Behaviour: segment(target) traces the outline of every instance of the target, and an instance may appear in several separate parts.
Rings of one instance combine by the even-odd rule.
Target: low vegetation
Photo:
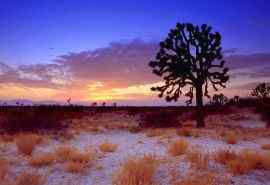
[[[23,154],[27,155],[31,155],[36,145],[40,143],[42,140],[43,139],[39,136],[35,134],[20,134],[15,137],[15,141],[18,151]]]
[[[270,144],[265,144],[261,145],[261,148],[264,150],[270,150]]]
[[[103,152],[112,152],[116,151],[117,148],[117,144],[113,144],[108,142],[105,142],[99,145],[99,149]]]
[[[9,167],[8,162],[7,160],[1,157],[0,160],[0,180],[4,180],[8,172]]]
[[[116,175],[113,181],[113,185],[153,185],[153,176],[158,163],[156,162],[158,162],[155,156],[149,155],[147,155],[143,157],[136,157],[127,159],[123,164]]]
[[[179,114],[180,113],[175,111],[169,110],[155,110],[153,111],[149,111],[142,114],[141,113],[141,117],[139,125],[142,127],[177,127],[181,126],[181,125],[178,119]]]
[[[226,143],[231,144],[236,144],[238,141],[238,137],[236,132],[232,131],[228,131],[225,135],[225,139]]]
[[[174,156],[178,156],[183,154],[186,153],[187,149],[188,149],[188,145],[189,145],[187,141],[185,140],[180,140],[178,141],[177,141],[170,146],[168,151],[170,155]]]
[[[41,175],[33,173],[23,172],[16,178],[16,180],[15,185],[41,185],[43,180]]]
[[[63,146],[56,149],[55,153],[57,160],[64,163],[65,168],[68,172],[72,172],[76,173],[81,172],[85,169],[91,165],[94,159],[94,155],[90,151],[86,151],[82,152],[75,148],[67,147]]]
[[[55,160],[55,155],[51,153],[45,153],[41,154],[37,155],[39,156],[32,157],[29,161],[29,163],[31,166],[38,167],[51,165]]]
[[[193,149],[195,150],[188,151],[186,157],[187,161],[190,162],[192,168],[199,169],[207,169],[209,165],[210,157],[208,154],[203,154],[198,151],[199,150]]]
[[[216,153],[215,157],[216,161],[227,166],[230,171],[234,174],[245,174],[252,170],[257,169],[264,169],[269,170],[270,168],[270,160],[269,155],[265,154],[262,154],[255,151],[249,150],[244,150],[238,153],[236,153],[232,151],[225,150],[221,150]]]
[[[182,136],[188,137],[192,136],[192,131],[188,128],[183,127],[183,128],[180,129],[176,131],[176,133],[177,135]]]

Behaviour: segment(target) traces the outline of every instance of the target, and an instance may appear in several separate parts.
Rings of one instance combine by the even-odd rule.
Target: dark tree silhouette
[[[213,100],[212,103],[216,105],[224,105],[228,102],[228,98],[223,94],[221,93],[219,94],[215,94],[212,99]]]
[[[189,97],[189,100],[185,103],[192,104],[194,89],[196,92],[197,118],[197,127],[203,127],[205,126],[203,110],[203,96],[210,98],[208,94],[208,88],[210,83],[217,92],[219,86],[224,87],[229,78],[227,74],[229,68],[224,68],[225,61],[222,60],[221,35],[217,32],[211,32],[212,28],[205,24],[198,26],[189,23],[183,24],[178,23],[175,28],[170,30],[168,36],[164,41],[160,43],[160,48],[156,56],[155,60],[150,62],[149,64],[153,69],[153,73],[161,77],[165,80],[165,84],[162,86],[150,88],[154,91],[159,91],[159,97],[161,97],[165,94],[167,101],[177,101],[182,92],[184,87],[190,88],[189,90],[185,95]]]
[[[104,108],[106,106],[106,102],[103,102],[102,105]]]
[[[260,83],[256,88],[252,90],[251,95],[263,100],[270,97],[270,85],[264,82],[262,83]]]

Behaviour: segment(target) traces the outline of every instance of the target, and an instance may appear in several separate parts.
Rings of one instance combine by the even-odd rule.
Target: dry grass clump
[[[153,185],[153,177],[157,164],[157,160],[155,156],[149,155],[147,155],[139,159],[138,157],[130,158],[126,161],[124,163],[121,167],[118,173],[115,177],[113,181],[113,185]]]
[[[270,144],[265,144],[261,145],[261,148],[264,150],[270,150]]]
[[[164,131],[163,131],[160,129],[150,129],[146,132],[146,136],[149,137],[157,137],[163,135]]]
[[[42,183],[42,176],[38,174],[29,173],[25,172],[24,172],[18,177],[17,178],[15,184],[16,185],[41,185]]]
[[[18,151],[22,153],[27,155],[31,155],[34,148],[37,144],[41,143],[42,139],[41,137],[35,134],[20,134],[15,137],[15,141]]]
[[[13,142],[14,138],[14,136],[9,134],[5,134],[1,135],[1,140],[5,142]]]
[[[99,145],[99,149],[103,152],[112,152],[116,151],[117,148],[117,144],[113,144],[108,142],[105,142]]]
[[[45,154],[41,154],[37,156],[33,157],[29,160],[29,164],[32,166],[38,167],[40,166],[44,166],[51,165],[55,160],[55,155],[50,153],[43,153]]]
[[[209,172],[205,174],[193,174],[189,175],[181,180],[176,182],[171,183],[174,185],[215,185],[215,179],[216,177],[214,173]]]
[[[231,144],[236,144],[238,140],[237,133],[233,131],[230,131],[226,133],[225,138],[226,143]]]
[[[86,167],[85,164],[85,163],[70,161],[66,163],[65,166],[66,171],[73,173],[79,173],[83,171],[84,171],[85,167]]]
[[[55,153],[58,161],[63,162],[65,162],[65,168],[68,172],[72,172],[76,173],[81,172],[87,167],[89,166],[94,159],[94,157],[92,153],[88,151],[82,152],[75,148],[67,147],[63,146],[56,149]]]
[[[171,154],[173,156],[178,156],[183,154],[187,151],[188,147],[188,142],[184,140],[180,140],[174,143],[170,146],[168,151],[170,155]]]
[[[5,178],[8,172],[8,168],[9,168],[7,160],[3,159],[5,158],[0,158],[0,180],[6,179]]]
[[[270,156],[269,156],[265,154],[261,154],[255,151],[248,150],[244,150],[237,154],[229,151],[224,150],[218,152],[215,157],[216,161],[226,165],[233,174],[245,174],[254,169],[270,169]]]
[[[183,127],[185,128],[182,128],[176,131],[176,133],[177,135],[182,136],[188,137],[192,136],[192,132],[191,129],[187,128]]]
[[[198,169],[207,169],[209,165],[209,162],[210,158],[208,154],[203,154],[201,153],[197,150],[192,150],[188,152],[186,156],[186,159],[191,163],[191,167]]]

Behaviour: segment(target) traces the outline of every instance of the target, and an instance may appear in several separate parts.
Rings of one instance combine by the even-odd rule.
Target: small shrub
[[[2,136],[1,134],[1,139],[5,142],[13,142],[14,140],[14,136],[9,134],[3,134]]]
[[[261,148],[264,150],[270,150],[270,144],[265,144],[261,145]]]
[[[94,159],[94,157],[92,153],[88,151],[82,152],[78,150],[75,148],[68,147],[62,146],[64,147],[59,147],[55,152],[58,160],[61,162],[65,162],[64,167],[65,165],[65,168],[68,172],[75,173],[81,172],[87,167],[91,164]]]
[[[223,164],[228,167],[230,171],[234,174],[245,174],[254,169],[270,169],[270,158],[268,155],[264,155],[254,151],[248,150],[243,150],[237,154],[233,152],[227,151],[221,151],[217,152],[216,157],[216,161]]]
[[[138,158],[136,157],[126,160],[115,177],[113,181],[113,185],[153,185],[153,176],[157,165],[157,161],[155,157],[150,155],[147,155],[142,158]]]
[[[210,159],[209,155],[203,154],[196,150],[191,150],[193,151],[189,151],[186,156],[187,160],[190,162],[192,167],[198,169],[207,169],[209,165],[209,157]]]
[[[86,166],[85,163],[70,161],[66,163],[65,166],[66,171],[70,172],[71,173],[78,173],[83,172]]]
[[[99,145],[99,149],[103,152],[113,152],[117,149],[117,145],[115,144],[110,143],[106,142],[103,143]]]
[[[237,133],[233,131],[230,131],[226,134],[225,139],[226,143],[231,144],[236,144],[238,140]]]
[[[165,132],[159,129],[151,129],[147,131],[146,134],[147,137],[155,137],[160,136]]]
[[[187,151],[188,147],[188,142],[184,140],[180,140],[171,145],[169,149],[169,153],[173,156],[178,156],[183,154]]]
[[[67,161],[80,162],[85,163],[89,163],[93,158],[93,154],[92,156],[91,152],[80,152],[78,149],[70,147],[69,147],[64,146],[57,148],[55,152],[57,159],[62,162]]]
[[[216,178],[215,174],[209,172],[205,174],[193,174],[189,175],[181,180],[173,183],[173,185],[215,185],[215,178]]]
[[[182,128],[178,130],[177,130],[176,134],[180,136],[183,136],[188,137],[192,136],[192,131],[190,129],[186,128]]]
[[[174,111],[164,110],[154,110],[152,111],[146,112],[141,115],[139,125],[142,127],[170,127],[181,126],[178,119],[179,113]]]
[[[235,152],[227,150],[219,150],[221,151],[217,151],[214,156],[216,162],[218,162],[222,164],[226,164],[229,161],[237,159],[237,154]]]
[[[26,155],[31,155],[33,150],[34,150],[34,147],[41,142],[42,138],[39,136],[35,134],[21,134],[16,136],[15,141],[18,151]]]
[[[0,158],[0,180],[6,179],[5,178],[8,172],[8,167],[9,169],[8,163],[4,158]]]
[[[41,166],[45,166],[50,165],[54,162],[55,158],[55,155],[54,155],[50,153],[45,153],[38,156],[34,157],[33,157],[29,160],[29,164],[32,166],[38,167]]]
[[[24,172],[23,173],[18,176],[20,177],[17,177],[15,185],[41,185],[42,183],[42,179],[41,175],[35,174]]]

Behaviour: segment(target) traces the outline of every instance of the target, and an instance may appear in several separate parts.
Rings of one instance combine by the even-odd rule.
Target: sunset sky
[[[265,81],[270,83],[270,0],[223,0],[218,1],[172,0],[168,1],[160,0],[106,0],[2,0],[0,8],[0,100],[26,99],[36,101],[64,101],[71,96],[73,102],[117,102],[123,105],[170,105],[159,99],[155,92],[150,91],[151,86],[161,83],[159,78],[152,74],[148,62],[155,57],[158,47],[158,43],[166,37],[169,30],[175,26],[177,22],[190,22],[196,24],[206,23],[212,26],[214,31],[220,32],[222,36],[223,53],[230,71],[230,80],[227,84],[227,88],[221,91],[228,96],[240,95],[245,96],[250,95],[250,90],[259,82]],[[182,98],[179,104],[186,99]]]

